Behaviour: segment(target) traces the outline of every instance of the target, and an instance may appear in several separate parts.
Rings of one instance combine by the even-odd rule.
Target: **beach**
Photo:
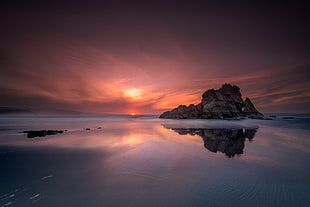
[[[179,120],[159,119],[155,116],[105,115],[79,116],[49,116],[45,115],[29,116],[4,116],[0,118],[0,162],[1,166],[0,177],[0,206],[308,206],[310,185],[309,179],[310,167],[309,115],[297,115],[291,114],[272,116],[272,120]],[[67,130],[62,133],[48,136],[27,138],[27,134],[21,132],[28,130],[44,130]]]

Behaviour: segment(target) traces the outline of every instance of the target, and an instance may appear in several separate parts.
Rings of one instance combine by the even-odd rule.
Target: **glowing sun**
[[[124,90],[124,96],[127,97],[136,99],[137,98],[142,95],[142,90],[140,89],[135,88],[131,88],[131,89]]]
[[[137,113],[132,112],[132,113],[129,114],[133,116]]]

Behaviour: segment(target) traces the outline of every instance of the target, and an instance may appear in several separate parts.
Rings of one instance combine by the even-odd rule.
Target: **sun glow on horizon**
[[[133,116],[137,114],[135,112],[131,112],[131,113],[129,114]]]

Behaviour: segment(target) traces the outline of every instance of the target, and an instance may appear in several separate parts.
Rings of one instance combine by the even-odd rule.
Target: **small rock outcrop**
[[[27,138],[42,137],[44,137],[50,135],[60,134],[64,132],[64,130],[39,130],[35,131],[31,130],[32,131],[24,131],[21,133],[27,133]]]
[[[248,117],[259,117],[263,116],[254,106],[254,105],[249,98],[246,98],[244,102],[244,104],[243,113]]]
[[[201,103],[197,104],[198,105],[191,104],[188,106],[182,105],[170,111],[167,111],[160,115],[160,118],[177,119],[215,119],[238,118],[244,117],[253,118],[263,118],[263,114],[262,114],[256,109],[248,97],[243,102],[242,96],[240,92],[240,88],[237,86],[229,84],[224,84],[219,90],[211,89],[203,93]]]

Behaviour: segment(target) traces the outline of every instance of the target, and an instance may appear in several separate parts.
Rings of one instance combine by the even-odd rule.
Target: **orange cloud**
[[[307,77],[308,65],[286,65],[273,68],[262,69],[255,71],[238,71],[232,76],[215,69],[221,66],[215,66],[210,60],[197,62],[193,54],[185,50],[183,46],[172,36],[166,35],[164,52],[172,55],[166,56],[154,51],[137,51],[133,54],[127,55],[120,52],[110,50],[100,46],[96,47],[72,41],[68,43],[63,43],[62,48],[52,48],[33,57],[30,51],[28,56],[17,57],[22,64],[4,67],[0,79],[2,105],[35,108],[44,108],[48,110],[57,109],[99,113],[160,113],[183,104],[199,103],[203,92],[210,88],[218,88],[224,83],[231,83],[240,86],[242,93],[245,97],[250,97],[260,110],[282,104],[309,103],[309,82]]]

